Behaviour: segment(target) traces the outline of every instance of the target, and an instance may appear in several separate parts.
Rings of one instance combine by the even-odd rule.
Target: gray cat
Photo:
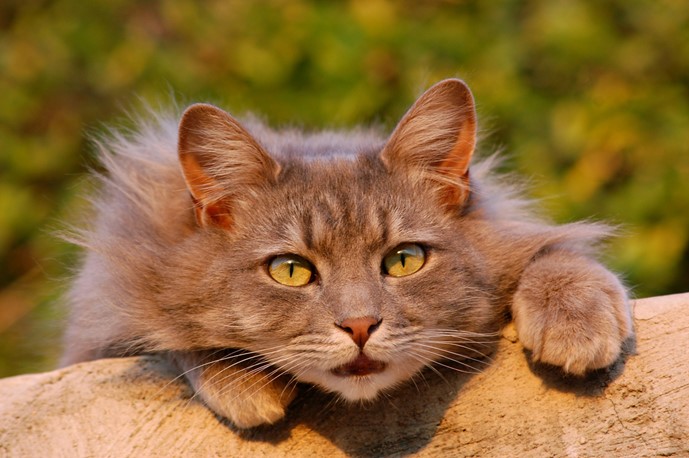
[[[617,277],[590,257],[596,241],[610,234],[606,226],[580,223],[554,227],[537,219],[511,187],[501,183],[485,162],[470,165],[476,142],[476,117],[472,94],[462,80],[448,79],[433,86],[418,99],[386,140],[372,130],[307,134],[296,130],[273,131],[255,120],[241,123],[215,106],[199,104],[187,108],[180,122],[160,116],[141,121],[137,133],[116,133],[99,144],[108,173],[103,177],[88,226],[74,239],[88,250],[70,293],[71,315],[63,363],[147,352],[163,352],[176,362],[198,395],[214,411],[242,428],[278,421],[293,398],[296,381],[310,383],[352,401],[372,399],[434,364],[455,364],[485,356],[508,315],[514,318],[520,339],[535,360],[563,367],[564,372],[579,374],[614,363],[633,328],[626,291]]]

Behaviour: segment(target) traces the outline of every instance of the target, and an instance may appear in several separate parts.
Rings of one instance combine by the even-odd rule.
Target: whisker
[[[245,368],[241,368],[234,372],[226,374],[220,379],[215,382],[217,384],[221,384],[230,379],[231,379],[220,391],[227,391],[233,386],[238,384],[247,379],[265,370],[274,366],[264,360],[261,360]],[[193,399],[207,384],[211,382],[211,379],[207,379],[192,397]],[[214,374],[214,376],[218,374],[229,368],[225,368],[217,374]],[[243,373],[238,374],[239,370]],[[288,359],[294,357],[285,357]]]
[[[480,370],[468,364],[458,361],[452,359],[444,358],[442,359],[451,361],[466,367],[473,370],[468,370],[462,369],[448,365],[440,361],[435,361],[416,352],[417,356],[424,358],[430,363],[428,367],[434,367],[431,365],[436,365],[444,367],[457,372],[468,374],[473,374],[480,373]],[[419,350],[428,352],[422,349]],[[441,354],[437,356],[442,356]]]
[[[472,367],[471,364],[461,361],[466,360],[470,361],[487,366],[489,366],[493,361],[487,361],[484,359],[480,359],[474,358],[458,353],[450,353],[448,356],[448,352],[442,350],[435,347],[419,344],[419,346],[424,347],[419,351],[424,351],[428,353],[433,355],[438,356],[444,360],[451,361],[468,367]]]
[[[263,380],[266,380],[266,382],[256,388],[253,392],[249,397],[256,393],[268,385],[273,382],[281,376],[286,373],[280,368],[276,368],[268,374],[264,374],[262,378],[257,380],[253,383],[234,396],[233,400],[239,398],[252,388]],[[227,388],[234,384],[234,380],[233,383],[228,385]],[[223,392],[227,391],[227,389],[223,389]],[[255,373],[261,372],[260,370]]]
[[[492,361],[492,353],[485,353],[479,350],[475,347],[469,346],[464,344],[433,340],[422,340],[424,341],[414,343],[417,345],[423,345],[429,348],[432,348],[448,354],[466,359],[473,359],[477,361],[488,359]],[[445,346],[450,346],[460,348],[467,351],[470,354],[465,354],[460,352],[447,349]],[[479,359],[475,359],[474,356],[478,356]],[[480,346],[486,346],[485,344]]]
[[[432,365],[435,361],[421,355],[419,355],[412,351],[411,350],[408,354],[418,361],[422,363],[426,367],[432,371],[442,379],[446,384],[450,385],[449,381],[445,378],[443,374],[441,373]],[[426,380],[427,386],[428,384]]]
[[[423,333],[446,333],[451,335],[462,336],[485,337],[498,337],[501,335],[501,331],[487,332],[478,332],[453,329],[433,328],[431,329],[425,329]]]

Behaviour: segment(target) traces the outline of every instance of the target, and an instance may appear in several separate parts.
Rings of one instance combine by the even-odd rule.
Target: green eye
[[[421,269],[425,262],[425,253],[422,247],[416,244],[409,243],[401,245],[396,248],[384,258],[383,263],[384,271],[389,275],[395,277],[403,277],[414,273]]]
[[[279,283],[288,286],[303,286],[309,283],[312,279],[314,270],[312,265],[307,260],[295,255],[282,255],[274,258],[269,264],[268,269],[270,276]]]

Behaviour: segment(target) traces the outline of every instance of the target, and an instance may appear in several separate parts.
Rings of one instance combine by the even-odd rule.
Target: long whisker
[[[445,353],[465,359],[478,361],[491,360],[492,362],[491,352],[486,353],[479,351],[476,347],[462,344],[441,341],[424,340],[424,341],[415,343],[415,345],[419,345],[438,350]],[[455,347],[461,349],[466,350],[468,354],[444,348],[447,346]],[[474,355],[478,355],[478,359],[474,358]]]
[[[268,385],[284,374],[283,370],[279,368],[275,368],[270,373],[264,374],[262,378],[255,381],[252,384],[245,388],[234,396],[234,400],[235,399],[239,398],[258,384],[263,380],[267,380],[263,384],[257,387],[254,391],[255,393],[266,387]],[[233,381],[225,387],[224,386],[223,392],[227,391],[230,387],[234,385],[238,381]],[[261,372],[268,367],[262,367],[257,370],[251,371],[255,373],[251,374],[251,376]],[[298,357],[298,355],[294,355],[291,359],[294,359]],[[246,374],[247,376],[250,374]]]
[[[486,365],[490,365],[493,361],[486,361],[486,359],[479,359],[464,355],[460,353],[447,351],[447,350],[432,345],[428,345],[423,343],[417,343],[416,346],[422,347],[421,351],[425,351],[443,357],[441,358],[455,362],[462,365],[471,366],[468,364],[463,362],[447,356],[447,355],[451,355],[465,360],[469,360],[478,363]],[[486,355],[481,355],[485,358],[489,359]]]
[[[419,349],[418,351],[414,352],[417,357],[424,358],[430,365],[431,368],[434,365],[440,366],[454,371],[469,374],[473,374],[480,373],[480,370],[468,364],[453,359],[443,358],[444,360],[448,360],[456,363],[466,367],[473,370],[462,369],[455,367],[451,366],[442,362],[442,360],[437,361],[423,355],[423,353],[419,353],[419,351],[424,352],[432,354],[436,354],[423,349]]]
[[[451,335],[459,337],[497,337],[501,335],[501,331],[487,332],[479,332],[467,331],[463,330],[451,329],[434,328],[432,329],[428,329],[423,332],[427,333],[431,333],[435,334],[438,333],[442,333]]]
[[[445,378],[443,374],[438,371],[433,365],[434,361],[428,358],[421,355],[416,354],[416,352],[410,351],[407,353],[413,358],[422,363],[426,367],[427,367],[442,379],[446,384],[450,385],[449,381]]]
[[[164,386],[160,389],[163,389],[180,378],[194,371],[210,365],[238,357],[240,355],[245,354],[256,355],[256,353],[252,353],[245,350],[236,349],[231,351],[231,353],[220,358],[208,360],[186,370],[171,380]],[[285,346],[279,345],[267,348],[261,354],[268,355],[279,352]],[[226,351],[226,349],[217,349],[210,354],[211,356],[220,352]],[[210,355],[206,355],[203,359],[207,358]]]
[[[267,369],[273,367],[271,364],[262,359],[247,367],[243,367],[239,369],[240,373],[237,371],[230,373],[226,373],[214,382],[216,384],[222,384],[229,379],[229,382],[221,388],[224,391],[228,390],[233,386],[237,385],[242,382],[242,381]],[[203,389],[214,380],[217,376],[230,369],[232,367],[227,367],[222,369],[204,382],[197,390],[192,399],[199,395]],[[281,359],[288,360],[294,358],[294,356],[288,356]],[[236,363],[231,366],[234,366],[238,363]]]
[[[252,353],[246,353],[246,357],[239,359],[231,364],[227,365],[207,379],[204,382],[198,389],[202,389],[207,383],[211,383],[214,379],[223,373],[237,366],[245,364],[250,361],[254,360],[255,362],[250,366],[240,368],[243,370],[250,370],[257,366],[265,365],[266,363],[264,355]],[[267,353],[270,354],[276,354],[282,352],[281,346],[279,349]],[[215,360],[214,363],[218,363],[223,362],[220,360]]]

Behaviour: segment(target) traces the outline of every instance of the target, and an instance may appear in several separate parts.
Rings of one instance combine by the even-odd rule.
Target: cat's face
[[[458,209],[465,203],[468,159],[473,149],[473,108],[468,90],[455,80],[427,93],[412,109],[386,144],[374,144],[349,154],[325,149],[322,155],[270,155],[228,115],[208,106],[191,107],[181,125],[180,153],[187,183],[194,198],[200,227],[195,243],[211,244],[215,249],[205,252],[207,269],[198,284],[205,299],[196,319],[202,325],[207,346],[238,347],[257,353],[282,371],[353,400],[372,399],[382,390],[405,380],[433,361],[456,360],[485,351],[486,333],[494,331],[495,317],[490,304],[480,255],[464,235]],[[227,148],[242,148],[241,156],[227,158]],[[429,119],[445,128],[428,129]]]

